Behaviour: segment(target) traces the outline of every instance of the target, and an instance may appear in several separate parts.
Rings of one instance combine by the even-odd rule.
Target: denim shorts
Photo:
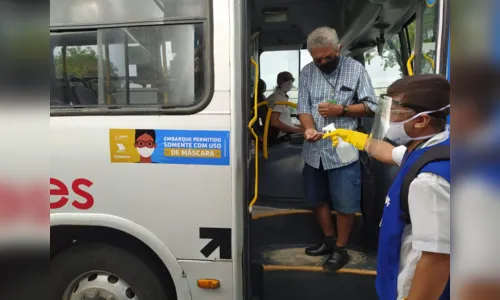
[[[317,206],[323,203],[331,203],[335,211],[346,214],[351,214],[360,211],[361,193],[361,176],[360,164],[359,160],[344,167],[328,170],[324,170],[320,162],[319,170],[307,164],[304,164],[303,173],[305,200],[313,206]]]

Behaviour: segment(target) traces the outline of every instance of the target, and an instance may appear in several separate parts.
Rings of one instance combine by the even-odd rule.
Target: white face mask
[[[399,122],[389,122],[389,127],[386,134],[386,137],[395,143],[399,145],[404,145],[413,140],[421,140],[425,139],[430,138],[438,134],[438,133],[430,135],[412,138],[406,132],[404,128],[404,124],[414,119],[423,114],[428,114],[440,111],[447,109],[451,105],[448,105],[438,110],[421,112],[417,114],[409,119],[405,121]],[[385,121],[381,123],[388,123]]]
[[[136,148],[141,157],[148,158],[152,155],[155,149],[156,148],[141,147],[143,148]]]
[[[282,91],[287,92],[291,90],[293,85],[293,81],[289,80],[291,81],[287,81],[282,84],[280,88]]]

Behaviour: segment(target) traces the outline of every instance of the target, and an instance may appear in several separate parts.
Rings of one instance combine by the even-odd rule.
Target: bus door
[[[322,267],[323,257],[305,256],[304,249],[324,239],[310,206],[303,199],[304,194],[302,173],[304,162],[302,155],[303,139],[301,135],[292,136],[287,140],[271,143],[269,139],[269,118],[272,113],[272,105],[263,101],[259,104],[268,108],[263,122],[264,128],[262,136],[253,137],[254,146],[249,164],[249,179],[250,246],[252,266],[260,265],[260,273],[252,267],[251,282],[253,296],[269,299],[317,299],[334,295],[336,299],[377,299],[374,286],[376,271],[376,236],[379,223],[376,216],[368,216],[358,211],[348,246],[351,261],[334,276],[326,273]],[[410,40],[415,36],[415,22],[412,18],[416,10],[415,1],[405,1],[406,9],[396,12],[369,1],[359,1],[358,20],[333,1],[310,2],[302,1],[282,7],[275,7],[265,1],[248,1],[254,4],[248,11],[252,33],[259,32],[250,39],[248,61],[253,70],[248,73],[253,77],[252,86],[258,92],[258,85],[263,83],[267,88],[262,90],[264,99],[273,93],[277,84],[276,75],[284,70],[290,72],[295,79],[292,89],[288,93],[288,100],[280,104],[289,108],[293,123],[298,97],[301,69],[313,61],[305,43],[309,33],[321,24],[327,24],[336,29],[344,49],[342,54],[365,65],[374,84],[376,95],[383,94],[390,83],[410,73],[406,63],[410,57],[413,44]],[[390,170],[378,165],[372,172],[377,181],[370,183],[378,188],[371,192],[375,202],[383,205],[390,180]],[[338,16],[344,19],[346,26],[332,24],[332,11],[344,11]],[[381,34],[380,27],[383,21],[387,21],[388,31]],[[331,214],[334,225],[337,214],[332,208]],[[359,30],[373,25],[373,30]],[[372,25],[366,25],[368,19],[372,20]],[[256,112],[255,99],[251,99]]]
[[[414,55],[413,74],[439,74],[446,76],[447,71],[448,59],[449,23],[449,0],[419,0],[416,15],[416,29],[414,43]]]

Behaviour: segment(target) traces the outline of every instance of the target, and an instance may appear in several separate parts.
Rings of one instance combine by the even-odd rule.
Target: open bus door
[[[379,164],[369,167],[376,181],[370,183],[374,189],[363,196],[363,201],[370,202],[371,220],[365,212],[358,213],[348,246],[351,262],[335,274],[328,274],[321,268],[323,257],[309,257],[304,254],[304,248],[322,239],[322,233],[310,209],[302,199],[302,141],[291,141],[276,145],[262,143],[268,136],[254,136],[253,154],[249,163],[249,183],[250,244],[252,271],[250,280],[254,299],[317,299],[334,297],[338,299],[378,299],[375,292],[376,258],[378,222],[388,188],[395,170]],[[412,1],[402,4],[395,17],[387,4],[376,4],[371,1],[357,1],[360,21],[350,20],[347,15],[342,16],[348,28],[338,27],[318,11],[342,11],[343,7],[335,7],[334,2],[306,3],[300,2],[278,8],[265,1],[248,1],[252,32],[260,32],[251,39],[252,73],[255,92],[260,79],[265,78],[270,64],[278,65],[277,57],[290,55],[298,58],[297,66],[279,71],[290,71],[297,78],[308,54],[304,42],[309,32],[320,25],[328,24],[336,29],[344,47],[343,55],[353,57],[367,66],[367,53],[375,50],[383,61],[390,51],[403,76],[446,70],[447,62],[441,58],[449,51],[442,51],[443,42],[435,42],[443,39],[448,1]],[[265,59],[265,53],[274,51],[279,54],[270,61]],[[252,99],[253,110],[257,111],[258,105],[267,105]],[[304,19],[293,19],[293,11],[302,11],[297,15]],[[369,131],[370,119],[366,118],[363,122]],[[269,119],[265,117],[263,127],[269,128]],[[290,99],[288,105],[294,107],[297,99]],[[268,91],[274,86],[274,82],[267,82]],[[385,19],[386,34],[380,29]],[[266,17],[272,19],[271,25],[265,21]],[[308,16],[307,12],[315,12],[314,16]],[[335,220],[336,213],[332,210],[332,216]],[[372,30],[360,30],[372,26]],[[304,36],[299,36],[302,29]]]

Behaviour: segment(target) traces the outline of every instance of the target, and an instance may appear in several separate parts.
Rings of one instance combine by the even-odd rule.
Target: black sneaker
[[[333,252],[324,263],[323,265],[323,269],[330,272],[334,272],[340,269],[346,265],[349,261],[350,258],[345,248],[337,248],[333,250]]]
[[[333,249],[324,243],[322,243],[317,245],[309,247],[305,249],[305,254],[309,256],[321,256],[329,254],[331,254]]]
[[[327,238],[329,237],[325,238],[323,242],[317,245],[309,247],[305,249],[305,254],[309,256],[321,256],[331,254],[333,250],[333,248],[336,242],[335,238]]]

